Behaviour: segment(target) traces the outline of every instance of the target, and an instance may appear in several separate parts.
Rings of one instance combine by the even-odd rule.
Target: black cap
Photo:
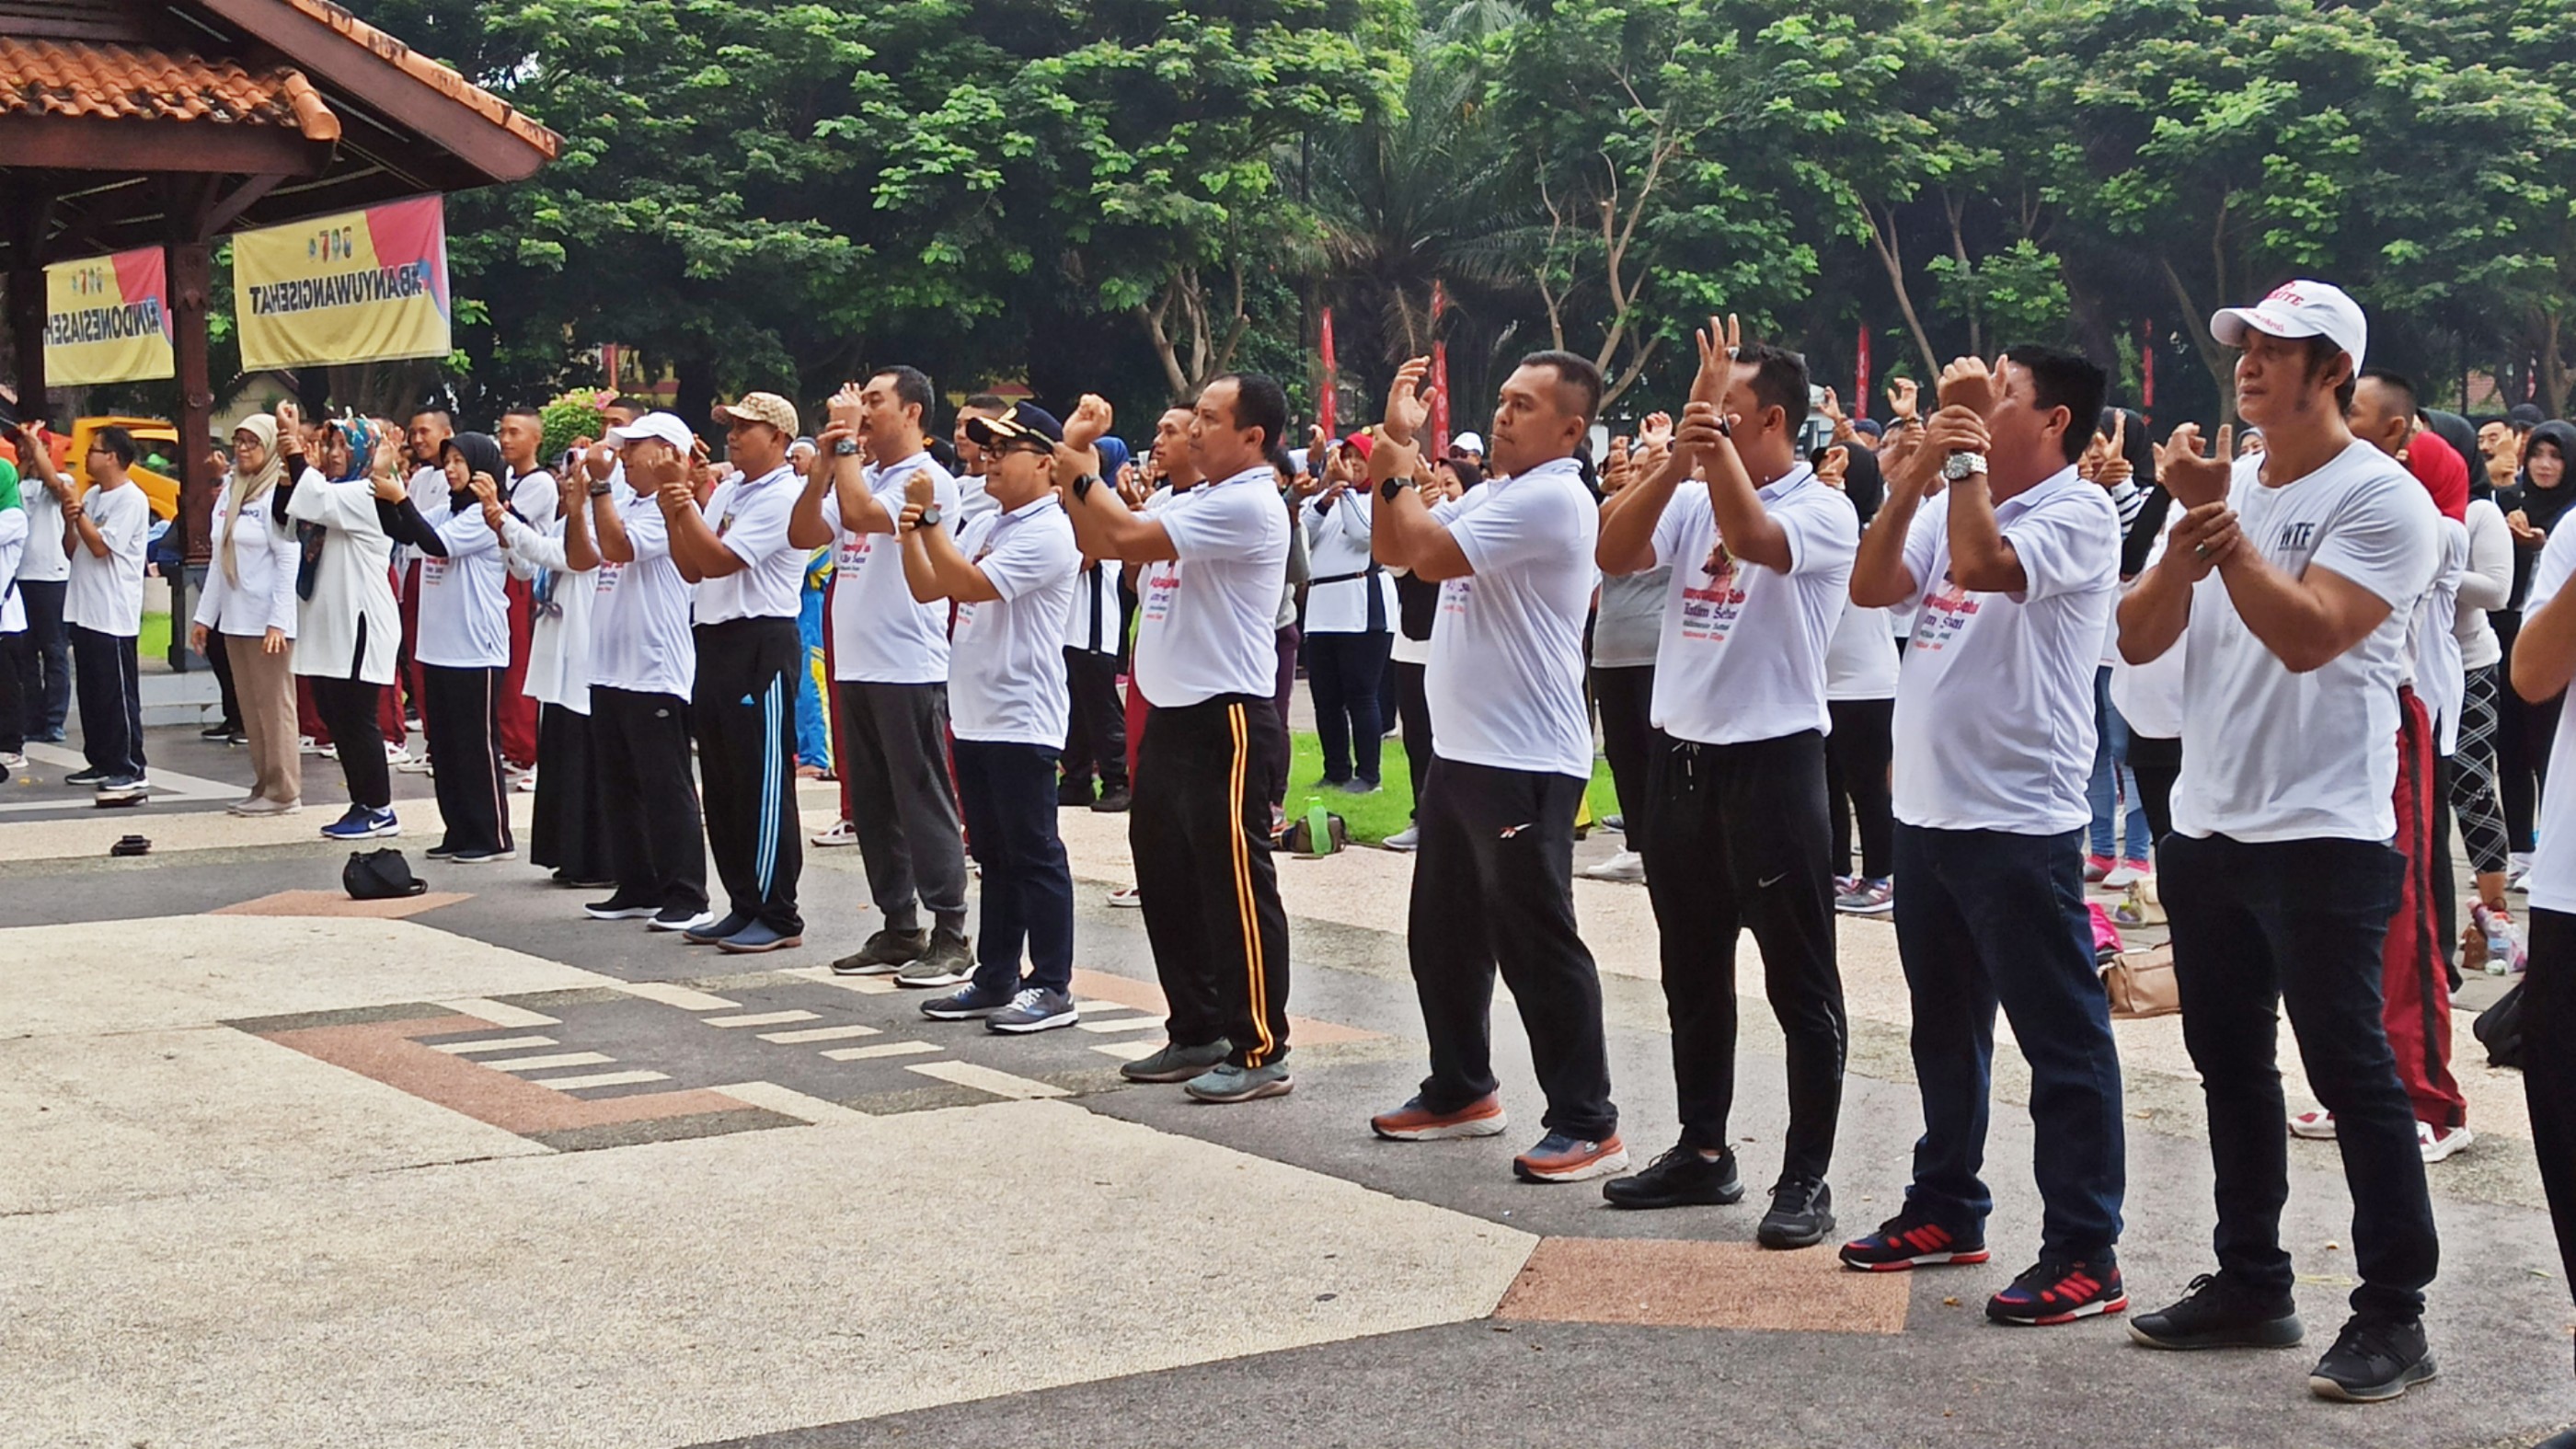
[[[964,426],[967,437],[982,447],[995,448],[1013,441],[1035,439],[1051,446],[1063,441],[1062,425],[1051,413],[1028,402],[1018,402],[998,417],[973,416],[967,419]]]
[[[2530,430],[2546,420],[2543,410],[2535,404],[2526,402],[2512,407],[2507,414],[2508,424],[2519,430]]]

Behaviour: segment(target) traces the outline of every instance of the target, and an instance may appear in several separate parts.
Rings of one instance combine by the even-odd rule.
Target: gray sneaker
[[[1027,988],[1018,992],[1007,1006],[986,1016],[987,1030],[998,1033],[1025,1034],[1074,1025],[1078,1019],[1078,1010],[1070,995],[1061,991]]]
[[[1233,1103],[1286,1094],[1294,1084],[1285,1063],[1275,1062],[1255,1067],[1243,1067],[1222,1061],[1205,1073],[1184,1083],[1184,1091],[1193,1098],[1209,1103]]]
[[[1120,1073],[1132,1082],[1177,1083],[1190,1081],[1226,1060],[1231,1053],[1231,1041],[1221,1038],[1205,1045],[1189,1046],[1172,1043],[1145,1058],[1120,1065]]]
[[[975,971],[970,941],[963,935],[942,926],[932,932],[925,947],[916,959],[896,972],[897,985],[908,988],[933,988],[957,985],[971,980]]]
[[[830,969],[837,975],[888,975],[922,956],[928,934],[921,930],[903,931],[880,929],[869,937],[858,951],[833,962]]]

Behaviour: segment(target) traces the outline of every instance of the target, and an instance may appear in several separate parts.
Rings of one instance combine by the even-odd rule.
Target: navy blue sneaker
[[[2078,1261],[2058,1262],[2043,1260],[2019,1276],[2010,1286],[1993,1296],[1987,1306],[1987,1316],[1997,1323],[2039,1326],[2061,1325],[2084,1317],[2122,1313],[2129,1305],[2118,1267]]]
[[[1979,1233],[1962,1233],[1910,1207],[1883,1223],[1873,1234],[1845,1243],[1838,1254],[1843,1265],[1859,1271],[1890,1272],[1927,1266],[1968,1265],[1988,1262],[1990,1254]]]
[[[681,933],[685,943],[693,945],[715,944],[741,931],[751,924],[751,917],[739,912],[730,912],[719,920],[684,929]]]
[[[716,940],[719,950],[730,954],[755,954],[798,947],[803,943],[801,935],[782,932],[765,922],[753,921],[735,932]]]
[[[401,832],[398,821],[392,809],[370,810],[364,806],[353,804],[339,820],[321,828],[321,834],[327,838],[340,841],[352,841],[397,836]]]
[[[971,983],[955,991],[921,1003],[921,1014],[930,1019],[948,1021],[987,1018],[1011,1004],[1014,996],[1008,991],[985,991]]]

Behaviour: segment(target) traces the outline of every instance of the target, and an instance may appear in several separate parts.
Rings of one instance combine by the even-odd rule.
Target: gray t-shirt
[[[1654,665],[1672,569],[1668,564],[1634,574],[1603,577],[1592,638],[1591,664],[1598,669]]]

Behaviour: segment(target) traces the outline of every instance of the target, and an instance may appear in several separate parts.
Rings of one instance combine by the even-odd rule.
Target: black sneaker
[[[591,920],[614,921],[653,918],[657,913],[658,907],[650,901],[616,895],[607,900],[584,905],[584,912]]]
[[[2131,1318],[2129,1326],[2133,1340],[2148,1347],[2171,1350],[2289,1347],[2297,1344],[2304,1338],[2304,1327],[2288,1297],[2264,1301],[2242,1291],[2219,1275],[2205,1274],[2194,1278],[2184,1298],[2164,1310]]]
[[[89,767],[64,777],[61,782],[66,787],[94,787],[108,780],[111,775],[110,771],[95,767]]]
[[[444,839],[442,842],[425,850],[426,858],[432,860],[450,860],[458,854],[458,847]]]
[[[1132,799],[1130,790],[1124,786],[1114,786],[1104,790],[1099,799],[1089,806],[1094,813],[1126,813],[1130,808]]]
[[[232,736],[240,732],[240,726],[226,722],[218,723],[200,730],[199,739],[210,742],[226,742]]]
[[[2072,1322],[2079,1318],[2120,1313],[2129,1306],[2118,1267],[2078,1261],[2059,1262],[2043,1260],[2016,1278],[2013,1284],[1990,1299],[1986,1309],[1989,1319],[2004,1324],[2050,1326]]]
[[[1744,1190],[1732,1150],[1722,1151],[1718,1159],[1709,1159],[1695,1146],[1684,1141],[1653,1160],[1645,1170],[1604,1182],[1603,1196],[1611,1206],[1630,1209],[1653,1209],[1692,1205],[1731,1205],[1741,1200]]]
[[[887,975],[895,973],[904,965],[919,959],[928,942],[929,934],[926,930],[898,931],[891,929],[880,929],[869,937],[858,951],[833,962],[830,969],[837,975]]]
[[[2379,1402],[2399,1398],[2412,1385],[2435,1378],[2439,1368],[2428,1346],[2420,1319],[2401,1321],[2355,1316],[2346,1323],[2334,1344],[2313,1369],[2309,1381],[2312,1392],[2324,1399],[2358,1403]]]
[[[1823,1242],[1835,1229],[1830,1190],[1821,1179],[1787,1176],[1774,1187],[1772,1205],[1757,1227],[1757,1242],[1765,1248],[1786,1250],[1813,1247]]]
[[[1076,779],[1068,777],[1060,780],[1057,796],[1057,805],[1062,808],[1077,808],[1091,806],[1094,802],[1093,784],[1089,778]]]
[[[1990,1255],[1980,1232],[1959,1232],[1910,1206],[1881,1225],[1874,1234],[1847,1242],[1840,1250],[1839,1259],[1850,1269],[1879,1272],[1901,1271],[1924,1266],[1965,1265],[1988,1262]]]

